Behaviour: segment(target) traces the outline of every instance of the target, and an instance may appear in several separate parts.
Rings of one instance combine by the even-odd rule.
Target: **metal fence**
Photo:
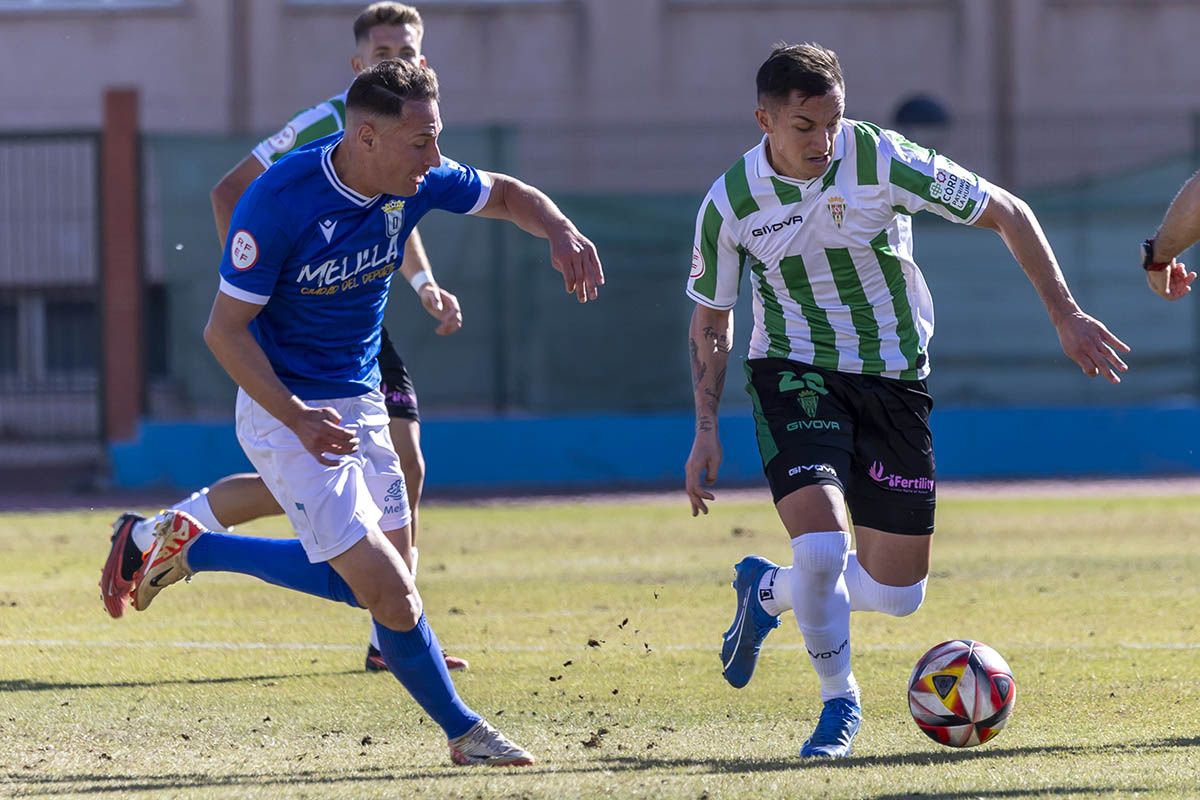
[[[0,135],[0,266],[0,441],[28,443],[98,441],[100,434],[100,381],[99,262],[100,255],[98,134],[90,132],[43,132],[17,135]]]
[[[691,408],[685,338],[691,304],[683,295],[697,207],[708,184],[757,139],[751,125],[640,130],[449,128],[442,141],[445,153],[480,167],[517,174],[545,187],[599,248],[608,279],[600,302],[580,306],[562,292],[543,243],[499,222],[432,213],[420,225],[439,281],[461,298],[466,327],[453,337],[436,337],[432,321],[400,280],[387,312],[387,324],[411,369],[426,415],[651,412]],[[1134,165],[1127,154],[1106,160],[1098,143],[1072,145],[1066,123],[1042,141],[1031,135],[1050,123],[1029,121],[1021,140],[1059,165],[1054,182],[1019,160],[1025,197],[1037,211],[1079,300],[1135,347],[1129,379],[1117,389],[1086,380],[1066,361],[1036,296],[997,237],[923,216],[915,221],[916,254],[934,293],[939,325],[932,349],[933,387],[940,404],[959,406],[1158,404],[1200,399],[1199,334],[1194,302],[1166,306],[1147,292],[1137,265],[1137,243],[1155,228],[1169,199],[1196,166],[1191,127],[1171,119]],[[0,360],[0,442],[96,441],[101,434],[97,137],[96,133],[0,135]],[[145,392],[149,417],[163,419],[229,418],[235,389],[200,340],[215,289],[220,251],[213,227],[208,191],[254,145],[253,137],[145,135],[142,143],[147,385],[128,389]],[[973,168],[974,147],[987,168],[987,139],[974,140],[965,122],[932,139]],[[734,352],[744,353],[750,327],[749,288],[744,284]],[[745,402],[737,386],[729,386],[726,408]],[[1080,151],[1090,159],[1054,157]]]

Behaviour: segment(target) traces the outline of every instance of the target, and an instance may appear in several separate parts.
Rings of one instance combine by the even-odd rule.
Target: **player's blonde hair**
[[[353,30],[356,43],[363,41],[372,29],[381,25],[412,25],[417,31],[419,35],[423,35],[423,23],[420,13],[415,7],[400,2],[375,2],[366,7],[355,20]]]

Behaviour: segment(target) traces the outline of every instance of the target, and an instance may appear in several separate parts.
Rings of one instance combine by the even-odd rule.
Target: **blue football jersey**
[[[332,167],[331,154],[343,134],[337,133],[283,158],[250,184],[234,211],[220,269],[220,291],[239,300],[264,306],[250,327],[280,380],[303,401],[357,396],[377,388],[381,379],[376,361],[380,346],[380,330],[391,278],[400,267],[405,241],[421,217],[432,208],[471,215],[485,206],[491,186],[488,176],[444,157],[440,166],[430,171],[413,196],[363,196],[342,183]]]

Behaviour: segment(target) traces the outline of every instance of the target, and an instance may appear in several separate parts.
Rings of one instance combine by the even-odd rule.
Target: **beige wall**
[[[427,24],[426,52],[442,79],[447,124],[501,123],[522,126],[523,163],[544,181],[628,189],[650,180],[680,187],[705,183],[757,137],[752,119],[754,71],[773,41],[814,39],[840,51],[848,78],[848,113],[887,124],[896,103],[911,92],[926,92],[943,100],[960,125],[936,137],[938,145],[986,175],[997,170],[995,40],[1001,3],[1010,4],[1014,45],[1015,180],[1043,184],[1137,164],[1189,147],[1193,112],[1200,108],[1199,3],[1186,0],[840,0],[552,0],[510,3],[457,0],[421,5]],[[359,4],[298,5],[280,0],[186,0],[170,11],[0,14],[0,129],[95,126],[100,120],[100,93],[105,85],[135,85],[143,90],[143,123],[149,131],[230,131],[242,120],[251,130],[270,131],[297,109],[343,89],[349,78],[350,24]],[[245,20],[245,74],[234,76],[238,19]]]

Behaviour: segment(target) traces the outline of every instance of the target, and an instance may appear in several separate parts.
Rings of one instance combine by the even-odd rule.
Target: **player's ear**
[[[768,134],[772,132],[772,118],[770,113],[764,106],[760,105],[755,111],[755,116],[760,128],[763,132]]]
[[[356,75],[361,72],[366,68],[366,63],[357,55],[351,56],[350,62],[352,69]]]
[[[368,149],[373,149],[376,143],[377,134],[370,122],[365,121],[360,124],[356,130],[356,135],[359,141]]]
[[[428,67],[428,62],[425,56],[422,54],[419,58],[419,66],[424,67]]]

